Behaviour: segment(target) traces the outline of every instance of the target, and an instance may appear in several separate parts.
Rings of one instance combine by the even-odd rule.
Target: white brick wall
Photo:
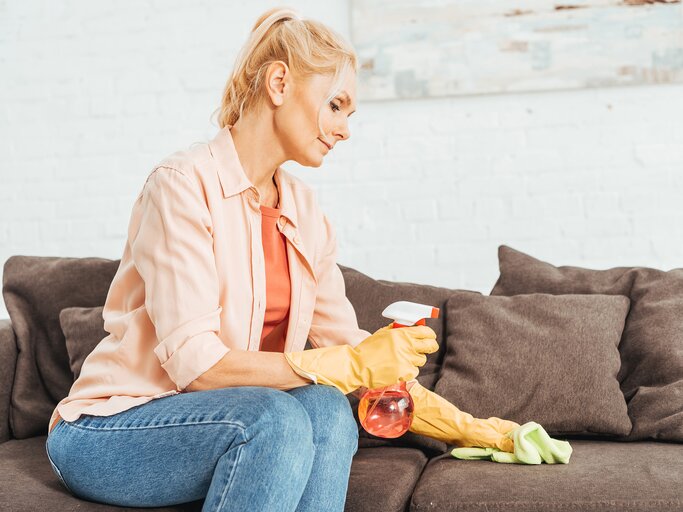
[[[352,139],[337,146],[321,168],[304,168],[290,161],[284,166],[314,186],[339,235],[339,261],[377,278],[417,282],[489,292],[498,276],[497,245],[506,244],[553,263],[603,268],[640,264],[666,269],[683,266],[683,84],[595,89],[524,94],[471,96],[411,101],[360,103],[351,121]],[[0,0],[0,225],[0,262],[15,254],[120,258],[131,207],[150,167],[168,153],[212,137],[217,128],[209,122],[237,52],[258,14],[279,2],[252,2],[246,7],[225,1],[174,1]],[[320,20],[349,35],[348,3],[344,1],[316,2],[310,0],[288,2],[303,14]],[[0,317],[8,317],[2,303]]]

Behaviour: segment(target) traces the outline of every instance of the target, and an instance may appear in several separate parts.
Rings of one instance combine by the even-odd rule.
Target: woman
[[[161,507],[205,498],[203,510],[343,510],[352,458],[357,449],[358,431],[345,394],[415,379],[428,354],[438,350],[434,331],[425,325],[392,330],[387,326],[372,334],[359,328],[336,259],[336,235],[318,205],[313,190],[279,166],[288,159],[316,168],[336,143],[349,138],[348,117],[354,111],[356,56],[345,40],[318,22],[300,19],[291,9],[271,9],[258,19],[226,86],[219,114],[220,130],[214,139],[164,158],[149,175],[133,207],[125,250],[103,307],[104,327],[108,334],[85,360],[79,377],[51,415],[46,449],[53,469],[69,492],[84,499],[123,506]],[[443,439],[513,450],[504,433],[519,425],[494,418],[478,421],[415,383],[416,417],[410,430]],[[303,351],[307,338],[315,348]]]

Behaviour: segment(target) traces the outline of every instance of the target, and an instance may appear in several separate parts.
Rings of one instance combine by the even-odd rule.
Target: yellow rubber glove
[[[426,363],[426,354],[437,351],[436,333],[428,326],[416,326],[392,328],[390,324],[376,331],[353,348],[350,344],[312,349],[296,352],[285,352],[285,358],[296,373],[311,380],[315,383],[336,386],[342,393],[347,394],[363,386],[371,389],[395,384],[400,381],[408,381],[415,378],[419,373],[418,367]]]
[[[486,419],[475,418],[470,414],[462,411],[439,395],[423,387],[419,382],[415,381],[414,385],[410,383],[406,386],[414,401],[414,417],[409,431],[463,447],[473,446],[487,448],[497,448],[503,451],[514,453],[514,441],[505,434],[520,426],[518,423],[494,417]]]

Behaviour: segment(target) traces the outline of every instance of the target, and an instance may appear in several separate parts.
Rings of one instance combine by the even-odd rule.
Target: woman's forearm
[[[241,386],[262,386],[285,390],[312,384],[312,381],[295,373],[281,352],[249,351],[232,349],[216,364],[188,385],[183,391],[187,392]]]

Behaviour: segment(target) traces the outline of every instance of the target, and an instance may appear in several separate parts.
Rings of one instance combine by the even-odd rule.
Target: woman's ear
[[[284,102],[284,95],[288,92],[290,84],[289,84],[291,75],[288,67],[286,63],[282,61],[274,61],[269,66],[266,75],[266,84],[267,92],[274,106],[281,106]]]

